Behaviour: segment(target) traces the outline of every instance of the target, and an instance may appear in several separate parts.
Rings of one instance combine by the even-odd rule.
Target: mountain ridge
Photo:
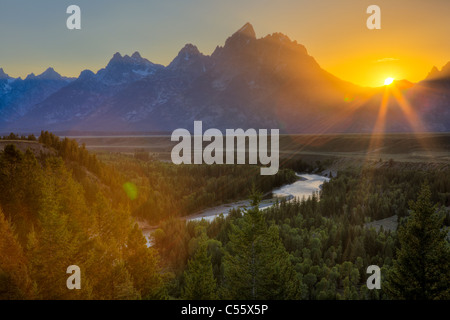
[[[202,120],[206,126],[220,128],[247,127],[274,127],[288,133],[371,132],[377,119],[383,88],[364,88],[342,80],[323,69],[307,51],[305,47],[281,33],[273,33],[258,39],[251,23],[247,23],[225,40],[224,46],[217,46],[211,55],[203,55],[194,44],[186,44],[168,66],[158,65],[144,58],[136,51],[131,56],[115,53],[106,66],[95,73],[89,70],[82,71],[77,79],[64,78],[51,67],[39,76],[27,77],[24,81],[33,81],[37,85],[52,83],[54,87],[38,97],[32,95],[19,107],[14,107],[6,89],[1,89],[14,84],[18,80],[1,80],[6,74],[0,68],[0,115],[4,115],[0,121],[0,127],[15,129],[82,130],[103,129],[107,131],[112,127],[124,131],[168,131],[181,127],[190,128],[194,120]],[[411,100],[413,108],[424,121],[427,131],[450,131],[449,97],[436,91],[437,86],[442,89],[441,83],[434,82],[436,75],[447,77],[447,68],[450,76],[450,63],[439,71],[436,67],[425,80],[416,85],[406,81],[396,81],[394,86]],[[385,129],[390,132],[405,132],[412,129],[406,117],[401,114],[401,106],[391,101]]]

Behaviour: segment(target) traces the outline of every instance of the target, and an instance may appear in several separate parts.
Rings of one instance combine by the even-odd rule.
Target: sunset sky
[[[450,0],[338,0],[305,1],[301,0],[178,0],[151,1],[131,0],[126,1],[112,0],[0,0],[0,67],[12,77],[23,77],[32,72],[38,75],[50,66],[63,75],[76,77],[84,69],[97,70],[105,66],[115,52],[131,55],[135,50],[152,62],[167,65],[187,42],[194,44],[205,54],[210,55],[217,45],[223,45],[227,37],[247,22],[253,23],[258,38],[279,31],[302,44],[324,69],[345,80],[364,86],[381,86],[387,77],[419,81],[425,77],[434,65],[440,68],[450,60]],[[82,13],[82,30],[69,31],[66,27],[66,8],[72,4],[80,5]],[[382,30],[367,30],[367,7],[373,4],[379,5],[381,9]]]

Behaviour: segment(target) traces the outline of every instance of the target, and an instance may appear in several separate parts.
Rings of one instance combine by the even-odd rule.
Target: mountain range
[[[24,79],[10,77],[0,67],[0,132],[37,132],[41,130],[62,131],[111,131],[134,132],[171,131],[177,128],[186,128],[192,131],[193,120],[202,120],[204,128],[278,128],[285,133],[331,133],[370,132],[381,130],[388,132],[409,132],[413,131],[450,132],[450,62],[440,70],[434,67],[423,81],[414,84],[405,80],[397,81],[389,87],[366,88],[341,80],[323,69],[313,57],[309,55],[305,47],[281,33],[275,33],[258,39],[252,25],[247,23],[230,37],[209,56],[201,53],[195,45],[187,44],[168,66],[152,63],[136,52],[130,56],[116,53],[105,67],[95,73],[89,70],[82,71],[78,78],[63,77],[52,68],[39,75],[31,74]],[[376,125],[383,100],[386,105],[383,128]],[[386,95],[386,90],[393,91]]]

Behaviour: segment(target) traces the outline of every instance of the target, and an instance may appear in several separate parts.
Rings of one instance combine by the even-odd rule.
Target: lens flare
[[[138,194],[138,190],[136,185],[130,182],[126,182],[123,186],[123,188],[125,192],[130,199],[130,200],[134,200],[137,198]]]

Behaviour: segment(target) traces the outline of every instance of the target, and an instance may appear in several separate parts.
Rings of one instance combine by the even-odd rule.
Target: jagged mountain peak
[[[83,70],[80,74],[78,78],[80,80],[84,80],[91,79],[95,77],[95,75],[91,70],[85,69],[87,70]]]
[[[26,80],[32,80],[36,79],[41,80],[63,80],[64,78],[51,67],[49,67],[42,73],[36,76],[34,73],[29,74],[25,79]]]
[[[114,60],[120,60],[122,59],[122,55],[118,52],[116,52],[113,56],[111,60],[111,61]]]
[[[122,56],[119,52],[116,52],[113,56],[108,63],[107,67],[114,66],[112,65],[122,64],[124,61],[126,56]]]
[[[131,56],[131,58],[136,59],[142,59],[142,58],[139,52],[137,51],[135,51]]]
[[[450,77],[450,60],[447,64],[442,67],[441,72],[442,74],[443,72],[444,77]]]
[[[282,33],[276,32],[278,33],[273,33],[263,38],[266,39],[274,40],[278,41],[282,43],[286,42],[287,43],[291,43],[291,42],[296,44],[296,42],[292,42],[290,38],[286,35]]]
[[[29,73],[25,79],[26,80],[34,79],[36,76],[34,73],[30,73],[30,75]]]
[[[190,43],[187,43],[179,52],[179,56],[180,54],[187,55],[199,55],[201,54],[197,47],[194,45]]]
[[[142,57],[139,52],[135,51],[131,56],[127,55],[122,56],[119,52],[116,52],[111,59],[106,67],[121,64],[127,64],[150,65],[154,64],[152,63],[148,60]]]
[[[41,74],[37,76],[36,75],[36,79],[47,80],[61,80],[62,78],[62,76],[58,73],[51,67],[49,67]]]
[[[203,60],[207,59],[199,50],[195,45],[188,43],[180,50],[176,58],[170,63],[168,67],[170,70],[177,69],[182,69],[188,66],[194,65],[200,62],[203,69],[204,62]]]
[[[447,64],[443,66],[441,70],[440,70],[435,66],[433,66],[433,67],[425,79],[425,81],[429,81],[438,80],[446,78],[450,78],[450,62],[447,63]]]
[[[236,35],[243,36],[249,38],[256,39],[256,34],[252,25],[253,24],[247,23],[237,31],[235,32],[233,36]]]
[[[306,47],[296,41],[292,41],[288,36],[282,33],[274,33],[268,35],[261,39],[261,40],[267,44],[269,44],[274,47],[278,48],[281,46],[286,47],[284,48],[289,48],[289,50],[296,53],[297,54],[302,55],[309,56]]]
[[[129,83],[143,78],[154,73],[163,66],[155,64],[144,58],[136,51],[131,56],[127,55],[122,56],[119,52],[115,53],[105,68],[99,70],[96,75],[96,79],[102,81],[106,84],[113,85],[117,85],[125,83]]]
[[[150,63],[150,61],[142,57],[138,51],[135,51],[131,56],[125,55],[123,58],[128,61],[132,61],[136,63],[146,63],[144,64]]]
[[[428,74],[426,78],[426,80],[430,80],[433,79],[438,76],[439,72],[438,68],[435,66],[434,65]]]
[[[225,47],[242,47],[247,45],[255,40],[256,40],[256,34],[253,27],[250,23],[247,23],[242,27],[226,40],[225,45]]]
[[[0,68],[0,79],[8,79],[10,78],[9,75],[4,72],[3,68]]]

